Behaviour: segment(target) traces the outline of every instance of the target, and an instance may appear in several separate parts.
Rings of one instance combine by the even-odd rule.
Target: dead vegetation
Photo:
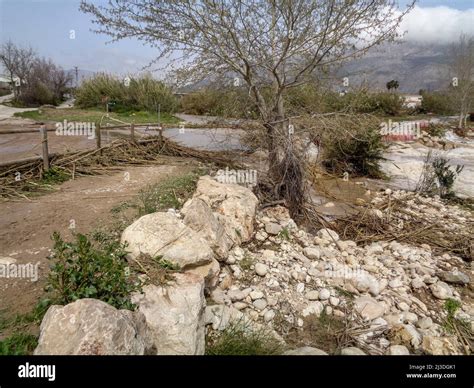
[[[6,198],[25,197],[27,193],[47,191],[52,188],[52,184],[62,182],[69,179],[74,179],[79,176],[105,174],[119,170],[124,166],[160,164],[167,163],[162,158],[168,156],[193,158],[206,163],[213,163],[218,166],[230,166],[235,165],[227,153],[191,149],[167,139],[157,137],[136,142],[132,142],[123,139],[117,140],[106,146],[97,149],[52,156],[50,162],[50,171],[44,171],[42,160],[24,161],[10,164],[0,169],[0,197]]]
[[[341,238],[352,240],[359,244],[364,244],[379,241],[396,241],[413,245],[419,245],[426,244],[439,253],[450,253],[458,255],[468,262],[472,260],[472,247],[471,241],[474,230],[474,224],[471,219],[463,225],[459,225],[455,228],[445,219],[441,217],[430,217],[423,213],[414,211],[406,204],[410,201],[417,201],[416,197],[404,198],[394,198],[389,196],[375,206],[362,207],[358,213],[336,220],[331,224],[331,228],[338,232]]]
[[[167,260],[162,258],[161,256],[153,257],[147,254],[142,253],[137,257],[129,260],[131,269],[136,273],[145,275],[146,279],[145,282],[156,285],[165,285],[174,280],[173,274],[181,271],[180,268],[176,265]]]
[[[362,350],[367,354],[381,354],[377,341],[388,331],[388,326],[371,327],[369,322],[365,322],[356,314],[352,312],[350,305],[345,308],[346,315],[342,318],[327,314],[324,310],[319,316],[313,315],[309,315],[304,321],[302,329],[292,328],[287,336],[286,341],[294,347],[307,346],[311,346],[325,351],[330,354],[340,354],[342,349],[354,346]],[[364,335],[370,332],[370,338]],[[364,337],[363,341],[360,337]]]

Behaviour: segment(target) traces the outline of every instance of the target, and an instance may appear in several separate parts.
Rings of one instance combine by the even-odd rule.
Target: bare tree
[[[450,99],[454,110],[459,112],[459,118],[458,127],[462,128],[466,127],[467,116],[473,108],[474,100],[474,38],[461,34],[459,41],[451,46],[449,52],[450,63],[449,64],[449,70],[452,80],[450,91]]]
[[[289,119],[284,108],[285,94],[289,89],[306,83],[312,74],[319,70],[364,53],[370,48],[384,41],[396,38],[398,25],[413,3],[404,11],[397,10],[395,1],[385,0],[168,0],[115,0],[102,7],[86,1],[81,2],[80,10],[91,15],[97,27],[96,32],[108,35],[114,41],[132,37],[140,40],[158,50],[157,60],[167,57],[178,51],[184,54],[180,57],[181,65],[192,75],[208,76],[219,73],[236,79],[235,86],[243,80],[255,102],[266,130],[266,140],[269,153],[269,166],[278,194],[288,200],[292,213],[296,212],[303,196],[301,164],[293,152]]]
[[[20,94],[24,84],[28,82],[28,76],[32,66],[36,58],[36,54],[32,48],[27,48],[19,47],[9,40],[0,47],[0,59],[1,63],[7,72],[13,83],[14,78],[19,78],[19,86],[14,88],[15,99]]]
[[[16,51],[16,46],[14,46],[13,42],[9,40],[1,46],[0,53],[0,60],[4,68],[8,73],[11,83],[15,77]]]

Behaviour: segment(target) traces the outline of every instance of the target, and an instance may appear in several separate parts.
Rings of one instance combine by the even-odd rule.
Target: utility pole
[[[78,85],[78,66],[74,66],[75,74],[76,85],[75,85],[77,89]]]

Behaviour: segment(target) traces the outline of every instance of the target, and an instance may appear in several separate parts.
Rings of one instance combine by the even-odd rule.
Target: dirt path
[[[36,110],[38,109],[36,108],[16,108],[3,105],[4,102],[8,101],[13,98],[13,94],[11,94],[0,97],[0,120],[8,119],[9,118],[13,117],[14,113],[21,112]]]
[[[0,311],[5,310],[9,313],[28,313],[43,293],[44,282],[47,275],[49,263],[47,259],[52,245],[51,236],[54,231],[59,231],[65,239],[71,237],[70,225],[75,224],[75,232],[86,233],[100,227],[109,226],[116,221],[111,212],[112,207],[135,197],[139,190],[149,184],[158,182],[168,177],[180,175],[191,171],[195,165],[192,161],[174,158],[163,158],[163,165],[136,167],[128,167],[111,175],[84,177],[63,183],[55,192],[30,200],[9,201],[0,203],[0,261],[15,259],[17,264],[39,263],[38,281],[34,282],[29,279],[0,278]]]

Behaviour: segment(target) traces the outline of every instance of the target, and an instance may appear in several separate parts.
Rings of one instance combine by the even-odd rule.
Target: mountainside
[[[384,45],[370,51],[363,57],[352,61],[343,66],[337,73],[341,76],[348,76],[351,85],[355,86],[363,82],[372,88],[385,89],[385,84],[392,79],[399,81],[399,91],[410,93],[416,93],[421,89],[435,90],[446,87],[451,77],[447,70],[448,56],[446,52],[447,47],[443,45],[432,45],[407,43]]]

